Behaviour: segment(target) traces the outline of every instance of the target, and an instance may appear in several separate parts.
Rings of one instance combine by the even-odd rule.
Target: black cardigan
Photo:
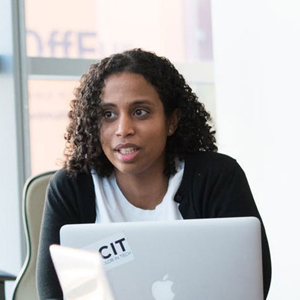
[[[188,156],[185,162],[185,167],[182,182],[174,198],[179,204],[179,210],[184,219],[254,216],[261,220],[244,172],[235,160],[225,155],[209,152],[201,152],[197,154]],[[95,192],[92,178],[89,172],[80,173],[76,178],[71,178],[66,171],[62,169],[57,172],[51,180],[48,188],[42,224],[37,269],[37,283],[40,300],[62,299],[62,293],[49,253],[49,244],[59,244],[59,230],[64,224],[85,223],[94,223],[96,218],[95,205]],[[269,248],[265,230],[262,223],[263,276],[264,280],[264,293],[266,298],[271,283],[271,264]]]

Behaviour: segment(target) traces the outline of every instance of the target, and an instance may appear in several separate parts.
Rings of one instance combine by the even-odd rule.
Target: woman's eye
[[[143,109],[137,109],[136,111],[135,109],[134,115],[139,116],[144,116],[149,113],[145,110]]]
[[[112,119],[116,117],[116,114],[114,112],[110,111],[105,111],[103,114],[104,118],[107,119]]]

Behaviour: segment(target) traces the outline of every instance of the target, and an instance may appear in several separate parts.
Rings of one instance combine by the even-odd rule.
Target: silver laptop
[[[100,253],[102,257],[102,268],[106,271],[101,273],[106,278],[115,300],[174,300],[178,299],[189,300],[263,300],[263,292],[261,238],[260,221],[252,216],[243,218],[232,218],[189,220],[166,222],[153,222],[65,225],[60,231],[61,245]]]

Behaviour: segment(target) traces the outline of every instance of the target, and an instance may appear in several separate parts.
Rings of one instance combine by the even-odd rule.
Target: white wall
[[[299,185],[300,158],[298,153],[300,142],[300,83],[300,2],[296,0],[226,0],[212,0],[214,60],[215,64],[217,128],[220,152],[224,152],[236,158],[245,171],[266,227],[272,255],[273,277],[268,300],[300,299],[300,280],[298,272],[300,268],[300,223],[299,212],[300,208]]]

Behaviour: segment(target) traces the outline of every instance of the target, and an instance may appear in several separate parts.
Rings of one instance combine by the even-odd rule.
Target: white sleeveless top
[[[122,193],[117,183],[114,173],[109,177],[99,177],[93,169],[91,172],[95,188],[96,202],[96,223],[122,222],[139,221],[174,220],[178,220],[183,219],[177,206],[180,205],[173,200],[176,193],[180,185],[182,179],[184,168],[184,162],[180,162],[178,165],[176,174],[170,177],[167,191],[161,203],[152,210],[147,210],[136,207],[129,202]]]

